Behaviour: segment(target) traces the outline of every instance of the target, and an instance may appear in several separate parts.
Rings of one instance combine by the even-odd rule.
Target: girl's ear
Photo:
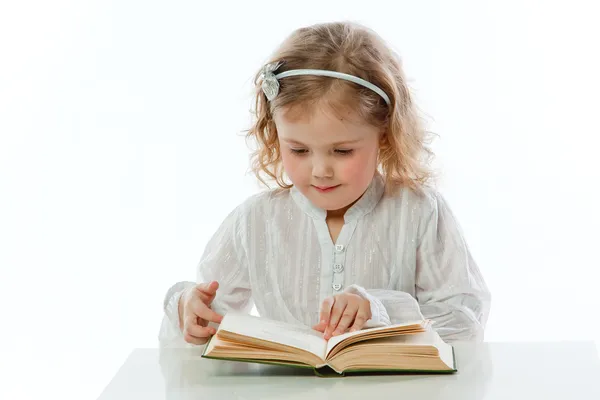
[[[382,152],[386,150],[385,149],[389,147],[389,144],[387,135],[386,131],[382,130],[379,137],[379,141],[377,159],[379,164],[381,162],[381,158]]]
[[[382,129],[379,136],[379,145],[380,149],[388,146],[388,142],[387,131],[386,129]]]

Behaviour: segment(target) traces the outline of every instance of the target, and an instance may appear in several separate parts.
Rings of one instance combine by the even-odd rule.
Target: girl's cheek
[[[350,179],[355,180],[364,177],[368,176],[372,176],[372,171],[376,166],[371,161],[369,155],[361,154],[357,154],[351,159],[344,162],[341,171],[345,179]]]
[[[293,155],[282,155],[282,164],[285,172],[291,179],[295,179],[295,177],[299,174],[301,166],[299,161],[298,160],[294,160]]]

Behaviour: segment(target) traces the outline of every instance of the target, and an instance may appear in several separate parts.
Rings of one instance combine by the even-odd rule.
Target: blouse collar
[[[373,210],[380,200],[384,192],[385,183],[381,175],[377,172],[367,189],[360,199],[348,209],[344,215],[344,220],[346,223],[358,219]],[[315,219],[326,219],[326,211],[317,207],[294,186],[291,189],[291,195],[295,202],[306,214]]]

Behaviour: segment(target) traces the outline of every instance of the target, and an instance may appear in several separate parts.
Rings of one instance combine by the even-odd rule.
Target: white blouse
[[[446,342],[461,340],[481,341],[490,307],[490,295],[483,278],[470,253],[459,226],[443,197],[436,190],[428,189],[421,195],[405,187],[392,194],[385,193],[383,179],[377,175],[363,196],[345,213],[343,226],[336,242],[332,242],[326,222],[326,211],[317,208],[296,189],[267,191],[250,197],[229,214],[207,245],[197,268],[197,282],[218,281],[220,286],[211,308],[222,315],[229,310],[250,312],[254,305],[260,316],[311,327],[318,322],[320,305],[326,297],[345,292],[352,292],[370,300],[372,316],[366,327],[386,325],[425,317],[434,321],[433,326]],[[160,345],[164,347],[188,346],[179,328],[178,301],[182,292],[195,282],[179,282],[171,287],[165,296],[163,321],[159,334]]]

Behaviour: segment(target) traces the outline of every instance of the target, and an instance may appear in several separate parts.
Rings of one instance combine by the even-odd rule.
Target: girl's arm
[[[435,321],[434,327],[441,336],[449,341],[464,340],[482,341],[491,303],[491,296],[483,277],[470,252],[459,225],[447,203],[441,195],[435,193],[432,210],[425,222],[423,235],[417,251],[416,296],[424,316]]]
[[[431,207],[426,207],[419,232],[420,241],[417,248],[415,286],[415,298],[406,292],[380,289],[366,290],[357,286],[351,286],[346,290],[361,295],[370,300],[372,317],[368,325],[375,326],[399,323],[423,317],[435,321],[433,327],[446,342],[462,340],[475,341],[482,341],[490,307],[491,297],[483,278],[471,255],[456,219],[442,196],[434,193],[431,197]]]
[[[179,310],[179,301],[184,291],[198,283],[207,283],[216,280],[220,285],[210,309],[222,315],[231,310],[249,312],[252,308],[251,293],[247,268],[244,261],[245,255],[241,241],[245,225],[243,221],[242,207],[240,206],[230,213],[209,241],[197,266],[197,282],[178,282],[168,290],[164,300],[164,314],[162,323],[159,333],[159,340],[161,347],[186,347],[190,345],[184,341],[180,325]]]

